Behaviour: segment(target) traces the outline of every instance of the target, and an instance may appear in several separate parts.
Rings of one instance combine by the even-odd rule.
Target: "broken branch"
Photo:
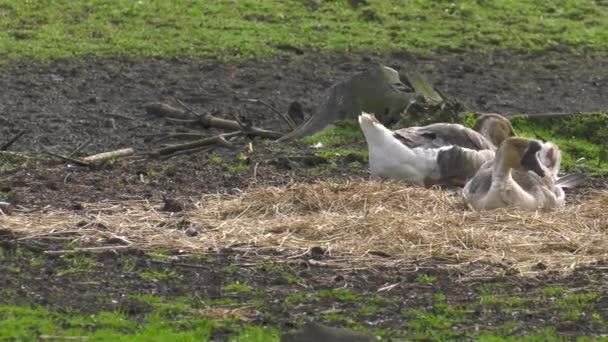
[[[10,140],[1,146],[0,147],[0,151],[5,151],[12,145],[27,132],[25,130],[21,130],[15,134]]]
[[[276,114],[287,124],[290,129],[290,131],[294,131],[295,130],[297,126],[290,117],[280,111],[271,105],[267,103],[264,101],[258,99],[244,98],[239,98],[239,100],[264,105]]]
[[[70,162],[77,165],[82,166],[87,166],[85,167],[91,166],[91,164],[87,162],[80,159],[67,156],[52,152],[45,146],[39,143],[45,152],[47,154],[51,156],[55,157],[64,161]]]
[[[148,152],[147,155],[151,157],[158,157],[162,156],[171,155],[176,152],[179,151],[189,150],[209,145],[218,144],[226,147],[233,148],[233,145],[226,140],[226,138],[236,137],[244,133],[239,131],[240,132],[235,132],[223,134],[183,144],[169,146]]]
[[[219,118],[210,114],[199,114],[190,109],[186,105],[188,112],[184,110],[170,106],[170,105],[158,103],[154,103],[146,105],[147,113],[159,116],[163,116],[167,119],[173,121],[187,123],[192,123],[197,122],[208,128],[216,128],[231,131],[235,131],[240,130],[247,135],[256,136],[269,139],[277,139],[284,135],[278,132],[270,131],[253,126],[251,127],[244,127],[236,121]]]
[[[75,150],[68,155],[70,157],[72,157],[76,155],[81,151],[93,141],[93,138],[89,138],[75,149]]]
[[[134,154],[135,152],[133,148],[127,148],[113,151],[105,152],[89,156],[83,158],[83,161],[93,163],[101,163],[111,159],[116,158],[127,156]]]

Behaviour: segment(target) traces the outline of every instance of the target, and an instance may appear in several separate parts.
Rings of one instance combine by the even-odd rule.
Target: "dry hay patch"
[[[321,247],[329,257],[328,262],[375,262],[395,264],[414,263],[433,258],[459,264],[481,261],[510,265],[522,269],[541,263],[552,269],[562,269],[582,264],[587,265],[606,258],[608,251],[608,191],[595,191],[584,200],[569,204],[566,208],[547,212],[523,212],[511,209],[477,212],[465,208],[459,192],[411,187],[395,182],[362,181],[337,183],[323,182],[311,184],[297,183],[286,186],[253,188],[239,195],[204,195],[191,210],[176,215],[155,210],[159,205],[141,201],[93,203],[85,205],[85,213],[61,212],[18,213],[0,218],[1,227],[21,234],[23,239],[45,236],[66,236],[92,244],[116,243],[142,248],[167,247],[201,252],[228,247],[246,254],[252,255],[264,249],[280,250],[287,255],[286,260],[304,255],[313,247]],[[190,238],[184,234],[184,223],[199,228],[199,235]]]

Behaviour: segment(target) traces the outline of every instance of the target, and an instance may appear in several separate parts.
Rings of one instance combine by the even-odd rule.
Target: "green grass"
[[[224,291],[236,293],[251,293],[253,289],[249,286],[244,284],[236,283],[232,283],[225,286],[223,287]]]
[[[416,277],[416,281],[420,283],[433,283],[437,281],[437,277],[435,276],[430,275],[422,273],[418,273]]]
[[[568,295],[555,301],[555,307],[561,309],[564,317],[569,320],[575,321],[582,317],[585,313],[586,310],[589,315],[589,311],[594,309],[594,302],[598,297],[598,295],[594,293],[587,293],[581,293]]]
[[[350,6],[348,1],[319,1],[204,0],[174,1],[93,0],[83,1],[58,0],[18,1],[0,0],[0,61],[28,58],[71,58],[92,55],[100,56],[123,55],[136,57],[159,56],[214,56],[224,59],[271,56],[283,53],[277,46],[285,43],[299,48],[346,52],[359,50],[380,51],[403,49],[424,52],[435,50],[484,50],[507,48],[530,50],[564,47],[576,50],[605,50],[608,45],[608,8],[595,1],[557,0],[539,2],[502,0],[490,1],[464,0],[459,1],[395,0],[377,0],[356,9]]]
[[[352,154],[366,158],[368,157],[368,150],[365,144],[365,139],[363,134],[357,123],[353,121],[344,120],[334,122],[334,126],[323,130],[313,135],[302,138],[300,142],[310,145],[321,144],[321,147],[314,149],[314,155],[325,158],[330,162],[327,164],[323,164],[317,167],[308,170],[313,173],[318,173],[330,169],[336,168],[336,163],[339,157],[343,157]],[[361,163],[356,162],[355,168],[362,168]]]
[[[334,289],[323,290],[319,291],[319,296],[325,298],[331,298],[343,302],[353,302],[359,300],[359,296],[351,291],[350,289],[344,288],[336,288]]]
[[[64,266],[57,269],[56,274],[59,276],[78,273],[85,273],[91,271],[96,267],[97,263],[91,258],[85,255],[78,253],[66,253],[59,258],[64,262]]]
[[[585,113],[577,116],[549,119],[545,118],[533,119],[528,119],[521,117],[516,117],[511,120],[517,134],[522,136],[536,138],[556,143],[561,149],[563,158],[561,170],[565,172],[578,172],[582,171],[603,174],[608,173],[608,162],[606,142],[608,138],[608,114],[600,113]],[[582,157],[584,160],[579,161]]]
[[[284,300],[287,305],[294,305],[305,302],[309,299],[308,298],[305,293],[296,292],[292,292],[287,295]]]
[[[479,303],[483,305],[499,305],[513,307],[521,306],[528,303],[529,299],[522,298],[516,297],[505,297],[489,294],[484,294],[480,296]]]
[[[73,336],[86,337],[86,341],[209,341],[215,329],[230,332],[230,341],[251,341],[255,342],[270,341],[278,341],[278,333],[276,329],[251,325],[237,326],[227,326],[224,322],[192,317],[186,320],[169,320],[161,313],[154,313],[149,315],[143,320],[133,320],[119,312],[101,312],[90,315],[74,315],[58,314],[39,307],[0,305],[0,340],[6,340],[29,341],[38,340],[40,335],[61,336]]]
[[[178,273],[174,270],[169,270],[157,271],[151,270],[153,271],[144,271],[139,273],[139,275],[142,279],[151,280],[164,280],[176,278],[178,277]]]
[[[608,113],[581,113],[553,118],[542,117],[536,118],[519,115],[510,118],[516,134],[525,137],[541,139],[545,141],[551,141],[557,144],[562,152],[562,159],[561,172],[585,172],[591,174],[608,174]],[[470,127],[475,123],[475,115],[469,114],[464,115],[463,124]]]
[[[564,293],[564,289],[562,287],[554,286],[549,286],[542,289],[542,293],[546,296],[550,297],[554,297],[559,296]]]

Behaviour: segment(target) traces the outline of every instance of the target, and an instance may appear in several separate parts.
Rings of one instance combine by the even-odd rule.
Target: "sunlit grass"
[[[510,48],[530,51],[556,47],[561,49],[605,51],[608,43],[608,8],[595,1],[557,0],[540,2],[500,0],[494,1],[479,1],[375,0],[355,8],[346,1],[317,1],[203,0],[178,1],[142,0],[91,0],[85,1],[55,0],[19,1],[0,0],[0,60],[7,61],[31,57],[43,59],[120,55],[135,57],[158,56],[213,56],[225,60],[269,56],[288,52],[280,49],[281,45],[290,45],[296,48],[344,52],[360,50],[374,51],[403,50],[422,52],[442,50],[484,50]]]

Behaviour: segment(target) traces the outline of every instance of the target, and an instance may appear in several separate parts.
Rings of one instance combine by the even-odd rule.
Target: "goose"
[[[458,124],[442,123],[437,123],[421,127],[410,127],[393,131],[385,127],[371,114],[362,112],[359,118],[359,123],[365,137],[368,147],[371,176],[377,178],[405,180],[420,186],[428,187],[437,184],[464,185],[466,179],[471,178],[483,163],[493,158],[496,147],[503,140],[514,135],[510,122],[505,118],[496,114],[487,114],[480,117],[476,123],[474,130]],[[487,134],[488,138],[480,132]]]
[[[537,140],[518,137],[510,137],[504,141],[496,152],[494,158],[484,163],[473,177],[466,184],[463,190],[464,203],[477,210],[485,210],[503,207],[513,207],[525,210],[546,210],[565,206],[565,195],[563,188],[576,186],[585,180],[585,176],[579,173],[558,178],[558,173],[561,161],[561,152],[557,146],[550,142],[543,143]]]

